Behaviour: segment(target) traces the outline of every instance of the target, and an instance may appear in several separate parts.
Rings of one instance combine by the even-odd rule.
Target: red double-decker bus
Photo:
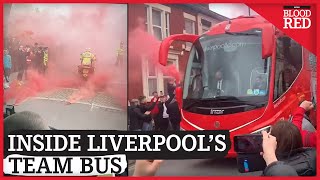
[[[240,17],[214,25],[208,32],[201,35],[176,34],[164,39],[160,47],[159,58],[160,64],[166,65],[170,46],[173,41],[180,41],[191,42],[192,46],[181,86],[177,87],[176,94],[182,113],[181,130],[229,130],[232,142],[234,135],[253,133],[258,133],[263,130],[268,130],[272,124],[281,119],[288,119],[292,113],[303,99],[315,101],[315,79],[311,77],[315,72],[315,56],[292,39],[281,32],[260,16],[252,16],[248,17]],[[309,115],[315,126],[315,112],[314,112]],[[229,153],[229,157],[235,157],[233,146]]]

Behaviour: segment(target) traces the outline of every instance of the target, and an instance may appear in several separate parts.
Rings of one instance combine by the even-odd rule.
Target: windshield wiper
[[[225,31],[226,34],[233,35],[239,35],[252,36],[250,35],[255,36],[259,36],[259,34],[255,33],[247,33],[237,32],[233,32]]]
[[[266,102],[252,103],[248,101],[239,100],[237,101],[231,101],[235,103],[240,103],[246,105],[252,106],[258,108],[263,107],[265,103]]]
[[[209,98],[204,98],[200,100],[203,100],[207,101],[214,100],[239,100],[237,97],[233,96],[215,96],[217,97]]]
[[[192,102],[191,102],[185,107],[184,108],[184,109],[189,110],[189,108],[190,108],[196,104],[200,103],[203,101],[200,99],[186,99],[188,100],[192,100]]]

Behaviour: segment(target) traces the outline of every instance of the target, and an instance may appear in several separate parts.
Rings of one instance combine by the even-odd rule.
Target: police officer
[[[96,59],[95,55],[92,52],[91,54],[91,49],[89,48],[87,48],[85,52],[84,52],[80,55],[81,65],[85,65],[94,67],[94,62]]]

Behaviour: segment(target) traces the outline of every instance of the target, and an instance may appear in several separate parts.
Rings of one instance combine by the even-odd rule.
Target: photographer
[[[272,126],[271,135],[275,137],[277,141],[276,155],[277,159],[278,159],[293,167],[296,171],[299,176],[314,176],[316,173],[316,148],[303,148],[303,143],[302,136],[299,129],[293,124],[288,121],[281,120]]]
[[[269,134],[265,131],[262,132],[263,137],[263,141],[262,145],[263,151],[261,154],[263,157],[265,161],[267,166],[263,172],[264,177],[265,176],[298,176],[297,172],[296,171],[292,166],[288,165],[283,162],[278,160],[276,156],[277,142],[276,137],[273,136]]]

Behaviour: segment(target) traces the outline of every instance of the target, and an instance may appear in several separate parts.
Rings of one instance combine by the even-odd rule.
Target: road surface
[[[200,159],[193,159],[191,160],[164,160],[163,164],[161,164],[160,168],[157,172],[156,176],[259,176],[263,173],[261,172],[243,173],[239,173],[237,169],[237,164],[236,159],[218,159],[214,160]],[[134,170],[134,166],[129,167],[129,174],[132,175]]]
[[[77,90],[75,89],[61,89],[54,92],[48,93],[27,99],[15,107],[16,112],[26,111],[31,111],[35,112],[39,114],[48,122],[51,127],[62,130],[127,130],[127,113],[116,103],[114,99],[103,94],[96,94],[96,96],[90,99],[86,100],[81,100],[76,103],[72,104],[68,104],[67,101],[68,97]]]

